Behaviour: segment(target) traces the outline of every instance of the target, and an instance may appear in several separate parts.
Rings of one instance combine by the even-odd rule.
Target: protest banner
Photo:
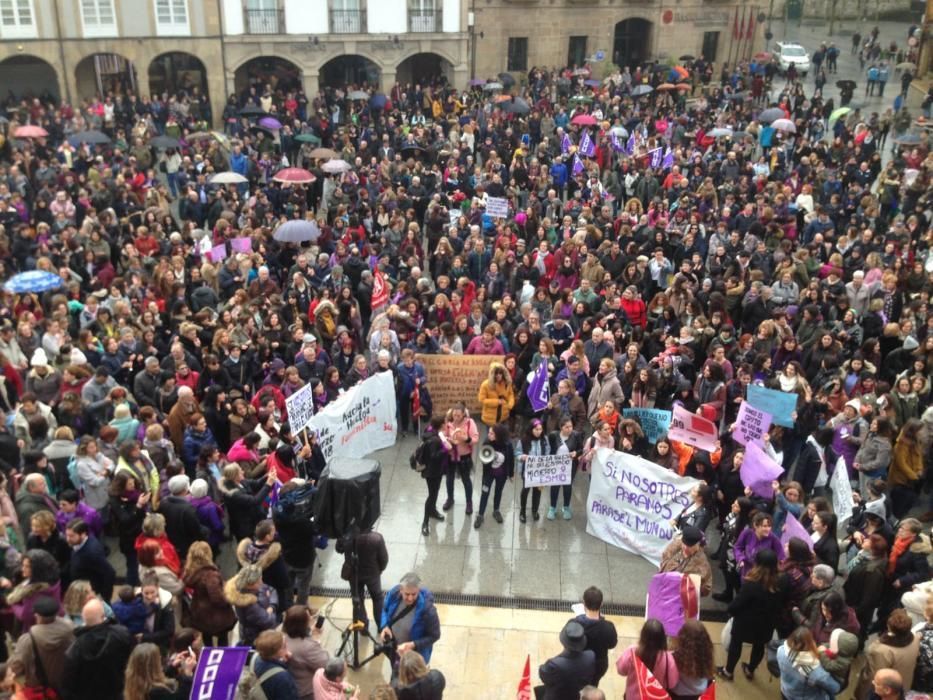
[[[639,555],[658,566],[664,549],[678,532],[671,522],[692,502],[691,491],[702,482],[696,479],[680,476],[675,472],[631,454],[600,448],[594,457],[587,501],[587,532],[608,543]]]
[[[673,409],[670,426],[668,433],[669,438],[709,452],[715,451],[718,438],[718,430],[715,424],[709,420],[691,413],[680,405],[675,405]]]
[[[766,412],[752,407],[747,401],[743,401],[740,406],[733,434],[734,440],[743,445],[748,445],[752,443],[761,444],[764,436],[768,431],[772,422],[772,416]]]
[[[478,401],[478,391],[482,382],[488,378],[489,366],[492,361],[502,362],[502,356],[480,355],[419,355],[415,357],[424,367],[435,413],[441,415],[458,403],[463,402],[478,421],[481,408]]]
[[[570,485],[572,476],[572,458],[568,455],[529,456],[524,463],[524,487],[529,488],[543,486]]]
[[[252,243],[250,237],[239,237],[237,238],[231,239],[231,250],[235,253],[243,253],[248,254],[252,252]]]
[[[397,431],[396,419],[397,413],[394,382],[392,373],[377,373],[351,388],[311,418],[307,427],[315,433],[326,461],[339,449],[340,457],[360,458],[376,450],[393,445],[396,439]]]
[[[801,539],[806,542],[811,551],[813,550],[813,543],[809,534],[799,521],[792,513],[788,513],[785,520],[780,538],[782,546],[786,547],[787,543],[794,537]]]
[[[830,479],[829,486],[832,492],[833,510],[837,517],[840,524],[851,518],[854,507],[853,491],[849,480],[847,468],[842,456],[837,459],[835,467]]]
[[[778,479],[784,471],[783,467],[776,462],[756,443],[748,443],[740,470],[740,477],[744,485],[749,488],[757,495],[766,499],[772,498],[774,494],[772,487],[772,482]]]
[[[793,427],[794,423],[792,415],[796,411],[797,397],[796,393],[768,389],[754,384],[749,384],[747,394],[747,401],[752,407],[771,415],[773,423],[785,427]]]
[[[289,396],[285,399],[286,409],[290,426],[293,432],[297,434],[307,426],[314,414],[313,390],[310,382]]]
[[[224,261],[227,257],[226,250],[226,245],[222,243],[211,248],[207,255],[210,259],[210,261],[215,263]]]
[[[201,650],[194,676],[189,697],[192,700],[231,700],[235,697],[242,671],[250,650],[245,647],[206,647]]]
[[[496,197],[487,197],[486,204],[486,212],[490,217],[499,218],[507,218],[509,210],[507,199]]]
[[[623,409],[623,417],[636,419],[641,426],[649,443],[654,444],[667,433],[670,427],[672,414],[671,411],[658,409],[634,408]]]

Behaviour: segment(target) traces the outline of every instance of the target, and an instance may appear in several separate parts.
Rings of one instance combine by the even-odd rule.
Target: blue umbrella
[[[16,293],[43,292],[55,289],[61,286],[63,282],[60,276],[56,274],[44,271],[36,270],[31,270],[14,276],[4,284],[4,289],[9,292]]]
[[[374,109],[384,109],[388,101],[388,99],[386,95],[380,93],[373,95],[370,99],[370,106]]]
[[[321,233],[317,225],[314,221],[300,220],[289,220],[276,229],[273,236],[275,240],[282,242],[298,243],[308,241],[316,241],[319,237]]]

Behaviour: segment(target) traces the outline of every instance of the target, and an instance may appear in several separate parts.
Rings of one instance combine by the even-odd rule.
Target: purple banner
[[[809,534],[802,525],[792,513],[787,513],[786,519],[782,529],[781,540],[782,545],[786,547],[787,543],[794,537],[801,539],[806,542],[811,551],[813,550],[813,544]]]
[[[569,151],[572,144],[571,140],[568,134],[565,132],[562,138],[561,145],[562,154],[566,155]]]
[[[740,476],[743,484],[749,488],[757,495],[767,499],[773,498],[774,494],[772,487],[772,482],[780,477],[785,470],[765,453],[761,447],[754,443],[746,445],[746,450],[740,471]]]
[[[250,237],[239,237],[231,240],[231,248],[234,253],[244,253],[248,254],[252,252],[252,245]]]
[[[208,253],[211,262],[222,262],[226,257],[226,247],[223,243],[212,247],[212,248]]]
[[[634,154],[636,148],[637,142],[636,135],[634,130],[630,135],[626,143],[625,153],[630,156]]]
[[[580,152],[587,157],[593,157],[595,154],[595,145],[590,137],[589,131],[584,131],[580,144]]]
[[[527,388],[527,393],[533,412],[543,411],[548,406],[549,396],[548,364],[546,360],[542,360],[534,372]]]
[[[206,647],[201,651],[194,677],[190,696],[190,700],[233,700],[236,694],[238,683],[250,649],[242,647]]]
[[[772,416],[768,413],[752,407],[747,401],[743,401],[740,406],[733,434],[734,440],[743,445],[754,443],[758,444],[763,441],[763,437],[768,431],[772,422]]]
[[[582,162],[580,158],[579,159],[579,154],[575,154],[573,160],[572,171],[574,175],[580,174],[584,171],[584,167]]]

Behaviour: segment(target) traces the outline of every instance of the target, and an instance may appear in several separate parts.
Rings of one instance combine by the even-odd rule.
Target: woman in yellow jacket
[[[923,459],[919,435],[924,424],[918,419],[910,419],[902,428],[896,440],[888,475],[888,484],[891,489],[892,514],[899,519],[905,516],[917,499],[917,488],[923,472]]]
[[[488,378],[481,383],[478,394],[478,401],[482,407],[481,420],[488,428],[507,420],[515,404],[515,397],[509,374],[504,365],[498,362],[492,362],[490,365]]]

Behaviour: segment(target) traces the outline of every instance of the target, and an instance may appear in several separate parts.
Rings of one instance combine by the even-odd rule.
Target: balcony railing
[[[367,25],[366,18],[366,11],[361,9],[353,10],[331,10],[330,15],[330,25],[332,33],[341,34],[346,34],[365,33]]]
[[[284,22],[284,14],[281,10],[275,9],[246,9],[245,13],[247,33],[252,34],[273,34],[284,33],[285,29]]]
[[[409,31],[413,33],[417,32],[422,33],[430,33],[442,31],[442,13],[440,9],[428,10],[420,8],[409,8]]]

